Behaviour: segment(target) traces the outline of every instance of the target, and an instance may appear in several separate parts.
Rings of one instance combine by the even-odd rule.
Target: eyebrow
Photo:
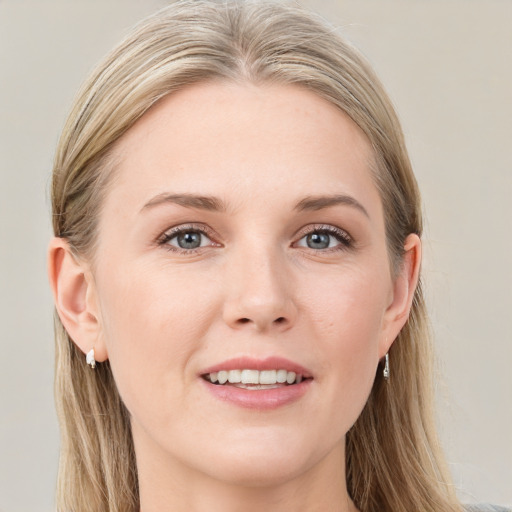
[[[175,194],[163,193],[156,196],[144,205],[141,211],[163,204],[170,203],[179,205],[185,207],[205,210],[209,211],[222,212],[226,210],[226,206],[221,199],[211,196],[202,196],[191,194]]]
[[[180,194],[163,193],[156,196],[144,205],[141,211],[155,207],[167,203],[176,204],[184,207],[224,213],[227,209],[225,203],[219,198],[212,196],[204,196],[184,193]],[[338,205],[345,205],[353,207],[361,211],[365,216],[369,218],[369,214],[361,203],[351,196],[336,194],[338,195],[315,196],[308,196],[299,201],[293,208],[298,211],[316,211]]]
[[[365,216],[369,218],[369,215],[367,211],[361,203],[351,196],[337,194],[339,195],[315,196],[309,196],[303,199],[295,206],[295,210],[302,211],[314,211],[338,205],[345,205],[353,207],[362,212]]]

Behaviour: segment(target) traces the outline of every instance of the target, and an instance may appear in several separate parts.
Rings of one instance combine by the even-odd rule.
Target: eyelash
[[[170,241],[182,233],[192,232],[199,233],[205,236],[211,240],[215,236],[213,232],[205,227],[192,224],[187,225],[181,225],[173,228],[165,232],[158,240],[158,245],[163,247],[168,251],[190,255],[191,255],[205,248],[201,246],[197,248],[187,249],[183,249],[169,244]],[[212,241],[212,244],[217,247],[220,247],[221,245]]]
[[[212,243],[213,247],[221,247],[221,244],[217,243],[212,240],[215,236],[213,232],[205,227],[192,224],[177,226],[165,232],[158,240],[158,245],[163,247],[167,250],[172,252],[190,255],[194,254],[205,248],[205,246],[189,249],[179,248],[168,243],[182,233],[193,232],[206,236]],[[323,249],[315,249],[303,247],[317,253],[326,253],[347,250],[353,247],[354,243],[353,239],[346,231],[331,225],[311,225],[302,231],[300,238],[292,245],[296,246],[296,244],[309,235],[314,233],[327,234],[334,237],[340,244],[336,246]]]
[[[308,248],[316,253],[329,253],[331,252],[347,250],[353,247],[354,243],[353,239],[346,231],[331,225],[322,225],[318,224],[309,226],[302,232],[301,237],[296,244],[307,236],[314,233],[325,234],[332,236],[340,243],[340,245],[320,250],[316,249]]]

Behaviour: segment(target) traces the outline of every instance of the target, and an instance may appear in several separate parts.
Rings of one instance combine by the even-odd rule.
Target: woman
[[[58,488],[58,509],[88,511],[224,510],[461,511],[450,485],[433,428],[428,325],[419,279],[422,228],[420,200],[396,115],[381,85],[361,56],[319,19],[295,7],[263,2],[217,2],[198,0],[175,3],[145,21],[97,68],[82,90],[67,123],[56,156],[52,191],[55,237],[50,245],[49,272],[55,299],[57,352],[56,392],[62,431],[62,446]]]

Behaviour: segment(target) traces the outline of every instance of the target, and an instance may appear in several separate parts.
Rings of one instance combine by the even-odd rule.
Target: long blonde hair
[[[423,232],[420,199],[399,123],[391,103],[376,76],[361,55],[320,18],[294,5],[264,1],[183,0],[168,6],[142,22],[103,61],[81,89],[64,130],[56,155],[52,186],[54,235],[68,239],[71,249],[80,257],[93,261],[98,219],[104,194],[108,192],[114,167],[111,156],[114,143],[159,99],[193,83],[215,79],[240,82],[296,84],[305,87],[342,109],[356,122],[372,143],[376,164],[372,171],[383,202],[390,259],[395,270],[400,264],[405,236]],[[443,464],[433,421],[431,344],[421,283],[416,290],[410,318],[390,350],[393,374],[387,383],[378,371],[369,400],[356,423],[346,436],[347,491],[362,512],[454,512],[460,510]],[[96,373],[87,368],[84,358],[56,317],[56,399],[62,434],[56,508],[62,512],[134,512],[139,510],[137,471],[128,413],[119,396],[108,362],[99,364]]]

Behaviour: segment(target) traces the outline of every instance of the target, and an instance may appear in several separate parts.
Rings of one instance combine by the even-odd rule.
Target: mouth
[[[253,390],[262,390],[273,389],[297,385],[306,380],[311,380],[311,378],[295,371],[289,371],[285,369],[270,369],[266,370],[246,369],[234,369],[228,370],[227,369],[207,373],[200,375],[203,379],[212,384],[219,386],[230,386],[242,389]]]
[[[312,388],[313,374],[303,366],[281,357],[270,357],[263,359],[242,356],[231,359],[202,370],[198,376],[204,384],[206,389],[213,397],[231,405],[248,409],[265,410],[272,410],[301,400]]]

